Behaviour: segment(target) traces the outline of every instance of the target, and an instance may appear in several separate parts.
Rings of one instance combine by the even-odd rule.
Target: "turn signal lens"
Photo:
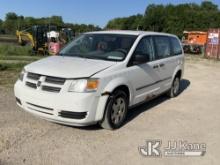
[[[89,91],[92,91],[97,90],[99,82],[98,79],[89,79],[87,83],[87,87],[85,88]]]

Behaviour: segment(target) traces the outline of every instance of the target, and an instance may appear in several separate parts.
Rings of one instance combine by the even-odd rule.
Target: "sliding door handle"
[[[163,63],[162,63],[158,66],[163,67],[166,65]]]

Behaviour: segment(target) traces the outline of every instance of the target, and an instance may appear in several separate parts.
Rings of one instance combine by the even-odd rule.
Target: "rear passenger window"
[[[168,37],[164,36],[155,36],[154,39],[155,43],[156,55],[156,59],[160,59],[165,58],[171,56],[170,42]]]
[[[177,38],[171,37],[170,40],[171,38],[171,42],[173,51],[173,55],[178,55],[182,54],[182,48]]]

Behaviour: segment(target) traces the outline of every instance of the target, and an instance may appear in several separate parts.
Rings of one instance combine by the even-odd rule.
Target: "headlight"
[[[26,72],[24,68],[19,75],[19,80],[23,81],[24,76]]]
[[[72,81],[68,91],[71,92],[94,92],[96,91],[98,87],[99,81],[98,79],[77,79],[79,80],[74,80]]]

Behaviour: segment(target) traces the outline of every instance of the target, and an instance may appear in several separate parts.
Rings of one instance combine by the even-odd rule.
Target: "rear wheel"
[[[111,95],[107,103],[104,116],[102,121],[100,123],[101,127],[105,128],[106,129],[116,129],[122,126],[123,125],[126,118],[128,106],[128,99],[127,95],[124,91],[120,90],[116,90],[118,91],[113,92],[112,97]]]
[[[179,94],[180,84],[180,78],[177,76],[176,76],[173,81],[171,88],[168,92],[168,96],[172,98],[177,96]]]

